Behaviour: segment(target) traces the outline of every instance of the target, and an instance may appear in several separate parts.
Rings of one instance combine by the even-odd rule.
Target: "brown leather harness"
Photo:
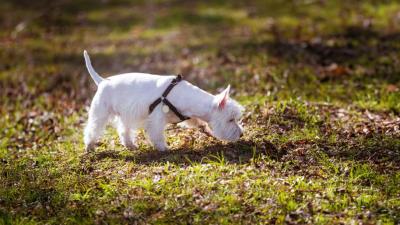
[[[182,81],[182,77],[181,75],[177,75],[177,77],[172,80],[170,84],[163,93],[162,96],[155,100],[149,107],[149,114],[151,114],[153,112],[157,105],[161,103],[162,102],[173,112],[174,112],[177,117],[182,121],[190,119],[190,117],[185,116],[181,114],[177,108],[166,98],[167,96],[173,88],[174,87],[181,81]]]

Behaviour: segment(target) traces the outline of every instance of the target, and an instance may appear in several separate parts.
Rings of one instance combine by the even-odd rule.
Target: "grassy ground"
[[[285,0],[233,1],[117,1],[74,0],[46,1],[11,0],[0,2],[0,137],[0,224],[175,224],[261,224],[270,223],[305,224],[400,224],[400,4],[396,1],[289,1]],[[230,83],[234,89],[233,96],[246,107],[244,119],[246,133],[238,143],[224,143],[208,137],[196,130],[183,131],[174,127],[168,130],[168,141],[172,149],[165,153],[156,152],[146,144],[141,133],[139,150],[132,152],[120,146],[115,130],[109,129],[100,147],[92,155],[83,155],[82,131],[87,115],[87,108],[96,88],[83,66],[82,49],[89,50],[95,68],[104,76],[131,71],[139,71],[165,74],[182,73],[188,80],[213,93]]]

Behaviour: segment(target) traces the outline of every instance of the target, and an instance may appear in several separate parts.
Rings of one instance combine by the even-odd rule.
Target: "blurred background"
[[[281,89],[289,89],[289,93],[310,98],[350,100],[359,90],[361,95],[377,82],[373,89],[379,92],[382,83],[395,85],[399,80],[399,44],[400,14],[398,1],[281,0],[225,1],[218,0],[208,1],[156,0],[144,1],[112,0],[90,0],[62,1],[38,0],[33,3],[27,0],[4,1],[0,2],[1,90],[8,99],[30,99],[43,97],[46,104],[61,104],[48,99],[53,97],[72,104],[85,102],[94,92],[89,88],[91,81],[83,65],[82,52],[85,48],[91,53],[95,68],[104,76],[131,71],[135,71],[164,74],[181,73],[188,79],[205,88],[212,90],[232,82],[236,91],[253,95],[270,93],[275,95]],[[325,90],[324,82],[340,85],[332,90]],[[398,112],[398,106],[386,106]],[[319,94],[315,87],[322,90]],[[6,99],[1,100],[3,106]]]
[[[391,0],[222,0],[0,0],[0,224],[25,224],[29,221],[45,221],[51,223],[91,224],[105,220],[117,223],[133,221],[168,223],[193,221],[193,217],[213,224],[242,222],[255,224],[284,223],[342,223],[395,224],[399,222],[400,132],[400,1]],[[136,151],[128,151],[120,146],[115,131],[109,131],[95,154],[87,158],[83,157],[82,129],[87,118],[87,110],[96,88],[85,67],[82,54],[85,48],[90,54],[94,68],[104,77],[126,72],[141,72],[161,74],[181,74],[188,80],[214,94],[231,83],[232,96],[246,107],[243,120],[246,131],[240,142],[227,144],[208,137],[197,130],[167,130],[170,151],[162,155],[143,142],[143,134],[138,135],[140,148]]]

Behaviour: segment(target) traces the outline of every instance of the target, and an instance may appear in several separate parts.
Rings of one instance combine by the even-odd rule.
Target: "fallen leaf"
[[[395,92],[399,91],[399,89],[396,85],[392,84],[388,84],[386,88],[388,92]]]

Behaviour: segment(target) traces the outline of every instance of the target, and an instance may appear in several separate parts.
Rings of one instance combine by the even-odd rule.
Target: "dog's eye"
[[[230,119],[229,122],[234,122],[235,120],[234,119]]]

